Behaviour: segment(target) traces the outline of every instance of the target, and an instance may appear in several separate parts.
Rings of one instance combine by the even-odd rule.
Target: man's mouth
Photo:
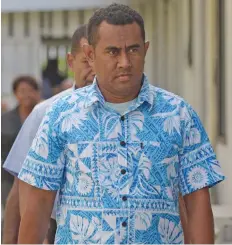
[[[121,81],[128,81],[130,79],[131,75],[132,74],[121,74],[116,77]]]

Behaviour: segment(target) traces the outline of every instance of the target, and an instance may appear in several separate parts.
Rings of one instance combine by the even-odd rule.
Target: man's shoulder
[[[88,93],[85,88],[81,88],[64,95],[58,96],[55,100],[51,100],[51,101],[50,105],[46,111],[44,118],[43,116],[44,123],[44,127],[49,128],[56,131],[57,132],[61,133],[62,136],[64,132],[69,132],[70,130],[73,126],[75,124],[82,118],[86,115],[85,104],[86,103],[84,99],[83,98],[88,95]]]
[[[158,115],[162,115],[163,118],[168,117],[172,115],[179,116],[183,119],[187,116],[189,117],[192,113],[194,111],[190,104],[183,98],[182,97],[178,95],[161,88],[150,85],[150,89],[155,93],[154,106],[153,104],[154,113],[158,113]]]
[[[52,100],[48,103],[48,102],[45,103],[47,104],[42,106],[48,108],[46,112],[48,119],[49,117],[50,124],[51,126],[53,122],[56,122],[57,127],[62,121],[66,119],[67,121],[71,120],[73,113],[77,113],[81,115],[81,114],[86,112],[85,109],[86,99],[89,93],[89,91],[88,87],[84,87],[76,90],[72,90],[71,92],[64,94],[61,95]],[[49,104],[49,106],[45,105]]]
[[[164,89],[157,87],[153,85],[150,85],[150,89],[155,93],[155,101],[154,105],[156,105],[160,103],[164,104],[165,103],[169,104],[174,105],[174,101],[177,104],[187,105],[188,103],[180,96]]]

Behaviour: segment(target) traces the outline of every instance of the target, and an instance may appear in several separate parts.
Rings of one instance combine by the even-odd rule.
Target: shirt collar
[[[131,109],[134,109],[138,107],[145,102],[147,102],[152,108],[152,106],[154,103],[154,98],[155,96],[150,86],[147,76],[144,73],[143,75],[143,83],[139,94],[137,98],[133,104]],[[93,82],[93,84],[87,87],[87,98],[85,101],[85,108],[92,106],[95,103],[99,102],[103,105],[105,104],[105,100],[98,86],[96,75]]]
[[[144,73],[143,76],[143,83],[135,105],[137,107],[145,102],[146,102],[151,106],[153,106],[154,102],[154,94],[151,88],[151,85],[150,85],[147,77]]]

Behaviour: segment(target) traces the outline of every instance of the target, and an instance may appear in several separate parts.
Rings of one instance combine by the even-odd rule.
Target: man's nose
[[[127,69],[131,67],[131,63],[129,55],[127,53],[123,53],[123,51],[118,58],[118,62],[119,68]]]

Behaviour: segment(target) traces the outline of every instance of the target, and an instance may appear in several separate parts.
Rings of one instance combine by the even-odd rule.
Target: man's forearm
[[[37,215],[30,216],[28,212],[26,216],[22,217],[19,233],[18,243],[21,244],[41,244],[44,242],[48,229],[48,223],[50,222],[46,222],[46,224],[43,222],[41,222],[41,217],[35,216]],[[43,223],[43,225],[40,224]]]
[[[20,225],[18,243],[21,244],[42,244],[46,236],[50,222],[50,218],[56,194],[56,192],[42,190],[29,185],[21,181],[20,182],[19,187],[21,198],[21,200],[24,199],[24,202],[20,202],[21,208],[20,206],[21,214],[21,221]]]
[[[193,215],[190,218],[188,225],[189,232],[189,236],[193,244],[214,244],[214,228],[212,214],[208,213],[207,215],[200,212],[199,210],[197,215]]]
[[[3,237],[3,243],[6,244],[16,244],[17,242],[19,228],[20,222],[19,203],[18,188],[18,183],[17,178],[15,178],[14,183],[8,197],[5,210],[4,218]]]
[[[180,194],[179,199],[179,207],[181,222],[184,234],[184,244],[191,244],[190,238],[189,238],[187,217],[187,212],[184,201],[182,196]]]
[[[184,197],[186,203],[187,200],[186,208],[187,210],[188,229],[189,237],[191,241],[191,243],[196,244],[213,244],[214,242],[214,227],[213,216],[211,207],[210,203],[210,199],[208,191],[208,188],[207,188],[200,190],[196,191],[196,192]]]

